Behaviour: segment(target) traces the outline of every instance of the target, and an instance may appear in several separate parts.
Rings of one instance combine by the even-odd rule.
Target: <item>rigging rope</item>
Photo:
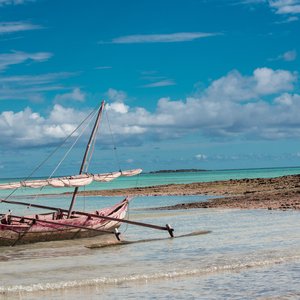
[[[120,164],[120,161],[118,155],[115,139],[113,132],[110,125],[110,121],[109,120],[107,111],[105,111],[105,113],[108,125],[109,131],[113,145],[114,149],[113,147],[115,158],[115,160],[119,168],[120,172],[122,172]],[[129,219],[130,215],[130,203],[128,203],[128,207],[126,217],[126,219]],[[136,183],[135,181],[136,187],[138,186],[139,176],[140,175],[139,173],[137,178],[136,179]],[[128,227],[128,223],[126,223],[126,226],[124,230],[123,229],[123,234],[127,231]]]
[[[50,179],[60,166],[71,151],[74,147],[83,134],[86,129],[90,124],[94,116],[95,116],[97,112],[96,110],[94,114],[89,121],[83,129],[82,131],[75,140],[72,145],[68,150],[60,161],[51,174],[48,178],[49,179]]]
[[[107,111],[105,111],[106,118],[107,120],[108,126],[112,141],[114,149],[113,147],[114,152],[113,150],[113,152],[115,157],[115,160],[120,171],[121,171],[121,168],[119,159],[117,151],[117,149],[114,136],[112,131],[111,129],[110,122],[109,120]]]
[[[94,111],[94,114],[90,119],[86,125],[83,129],[82,131],[75,140],[72,145],[68,150],[60,161],[49,176],[48,179],[52,178],[53,175],[57,170],[60,166],[71,151],[74,147],[85,131],[87,127],[88,127],[95,115],[96,115],[97,111]],[[40,188],[40,192],[41,191],[46,187],[44,186]],[[39,194],[36,194],[34,200],[37,199],[38,195]]]
[[[84,199],[83,204],[83,210],[85,213],[86,209],[86,192],[85,194],[86,190],[86,186],[84,186],[84,192],[83,197],[84,197],[83,201]]]
[[[129,220],[130,210],[130,204],[129,206],[130,202],[128,202],[127,213],[124,219],[125,219]],[[128,223],[126,223],[126,225],[124,226],[126,226],[122,233],[123,234],[127,231],[128,227]]]
[[[43,160],[28,176],[23,179],[23,181],[27,181],[30,177],[31,178],[34,173],[41,168],[41,166],[45,164],[68,140],[91,116],[92,115],[98,110],[98,105],[94,110],[93,109],[84,120],[82,120],[80,124],[63,140],[61,144],[60,144]],[[8,196],[5,197],[5,201],[6,200],[12,196],[19,188],[15,188]]]

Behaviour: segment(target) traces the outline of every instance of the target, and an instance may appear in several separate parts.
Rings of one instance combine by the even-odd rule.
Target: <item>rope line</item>
[[[116,163],[120,171],[121,171],[120,161],[118,156],[117,149],[114,136],[112,131],[111,129],[110,122],[109,120],[107,111],[105,111],[105,113],[108,125],[110,136],[111,134],[111,138],[113,145],[114,148],[112,149],[115,151],[113,151],[115,158]]]
[[[91,116],[94,112],[98,110],[98,107],[95,108],[95,109],[90,112],[86,118],[82,120],[80,124],[60,143],[44,160],[30,173],[23,180],[24,181],[26,181],[31,178],[34,173],[41,168],[42,164],[43,165],[57,152],[67,141]],[[4,198],[6,200],[10,198],[19,188],[15,188],[11,193]]]
[[[96,115],[97,111],[95,111],[94,115],[91,117],[89,121],[83,129],[82,131],[77,137],[70,148],[68,150],[60,161],[51,174],[48,178],[49,179],[50,179],[60,166],[71,151],[77,143],[78,141],[81,137],[87,128],[90,124],[94,116]]]

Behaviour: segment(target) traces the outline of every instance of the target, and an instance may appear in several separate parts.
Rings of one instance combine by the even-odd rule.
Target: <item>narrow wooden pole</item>
[[[165,227],[146,223],[136,222],[138,221],[133,221],[106,216],[99,216],[95,214],[88,213],[77,211],[73,211],[73,214],[78,215],[89,216],[89,217],[105,219],[105,220],[121,222],[133,225],[141,226],[156,229],[169,231],[169,229],[167,226],[167,224]]]
[[[171,231],[173,234],[173,230],[169,225],[163,226],[159,226],[151,224],[134,221],[127,220],[113,217],[106,216],[102,216],[94,214],[77,211],[72,211],[72,214],[88,216],[95,218],[119,222],[121,223],[125,223],[133,225],[151,228],[155,229],[160,230],[168,231],[171,236]],[[13,204],[28,206],[44,209],[59,211],[64,212],[68,212],[68,210],[56,207],[52,207],[48,206],[33,204],[17,201],[12,201],[1,199],[0,202],[6,203]]]

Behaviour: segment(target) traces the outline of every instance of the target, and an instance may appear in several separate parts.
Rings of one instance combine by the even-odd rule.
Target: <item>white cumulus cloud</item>
[[[297,73],[293,73],[285,70],[275,70],[268,68],[256,68],[251,76],[243,76],[237,71],[233,71],[213,82],[207,90],[207,96],[216,100],[214,101],[227,99],[239,101],[252,99],[253,98],[257,98],[263,95],[279,93],[280,91],[292,90],[297,79]]]
[[[126,100],[127,96],[127,94],[125,92],[116,90],[117,89],[110,88],[107,92],[106,94],[109,100],[113,102],[122,102]]]
[[[110,111],[114,111],[114,112],[122,114],[126,114],[128,112],[129,108],[128,106],[123,103],[119,102],[114,102],[116,103],[112,103],[107,105],[107,109]]]
[[[85,93],[80,90],[80,88],[74,88],[71,92],[62,94],[56,95],[54,100],[55,102],[72,101],[84,102],[86,97]]]
[[[293,61],[297,58],[297,54],[296,50],[290,50],[292,51],[288,51],[283,54],[283,59],[286,61]]]
[[[5,145],[5,147],[9,146],[16,147],[28,147],[46,145],[54,143],[65,137],[73,131],[81,120],[86,116],[86,112],[76,111],[69,108],[65,108],[60,105],[56,104],[53,108],[48,117],[44,117],[28,108],[18,112],[5,111],[0,114],[0,130],[1,134],[0,139],[0,143]]]

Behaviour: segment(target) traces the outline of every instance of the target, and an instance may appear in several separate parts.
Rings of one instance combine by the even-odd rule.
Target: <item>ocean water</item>
[[[170,224],[175,230],[175,238],[169,238],[167,233],[147,228],[122,225],[120,229],[122,240],[139,242],[92,249],[87,247],[95,244],[102,245],[108,242],[115,243],[113,237],[98,237],[87,239],[41,243],[21,246],[0,248],[0,299],[145,299],[300,299],[300,211],[239,210],[227,209],[199,209],[168,211],[151,209],[155,207],[194,201],[205,201],[206,196],[155,196],[151,197],[137,197],[131,202],[129,210],[129,219],[160,225]],[[79,197],[76,205],[78,209],[90,210],[111,205],[122,198],[119,197]],[[68,196],[53,195],[44,199],[42,203],[67,207],[69,202]],[[282,175],[282,172],[269,170],[256,176],[251,171],[249,176],[258,177],[268,177],[266,173]],[[18,207],[14,207],[14,213],[31,213],[31,209]],[[182,235],[200,231],[210,231],[206,234],[198,234],[182,237]],[[8,207],[0,204],[4,210]],[[236,172],[231,175],[238,176]]]
[[[169,211],[158,211],[151,208],[162,204],[204,200],[204,197],[193,196],[180,197],[138,197],[131,204],[129,213],[130,219],[161,225],[169,223],[174,227],[177,238],[171,239],[167,233],[146,228],[121,225],[120,231],[124,240],[143,242],[92,249],[85,247],[94,244],[102,244],[108,241],[101,237],[70,241],[49,242],[23,246],[9,247],[2,247],[0,254],[0,299],[142,299],[299,299],[300,295],[300,212],[291,211],[202,209]],[[96,207],[101,200],[107,205],[118,199],[101,197],[94,203]],[[179,236],[201,230],[212,231],[206,234],[183,237]],[[148,241],[153,238],[161,238],[161,240]],[[108,237],[112,243],[114,238]]]
[[[300,167],[291,167],[289,168],[273,168],[251,169],[229,170],[217,170],[201,172],[187,172],[165,173],[158,173],[154,174],[148,173],[143,173],[137,176],[129,177],[120,177],[110,182],[104,183],[94,182],[80,190],[96,190],[113,189],[151,186],[178,183],[206,182],[232,179],[255,178],[268,178],[289,175],[300,174]],[[58,188],[46,187],[42,189],[30,189],[26,188],[20,189],[12,195],[20,195],[18,196],[41,194],[57,194],[73,190],[70,188]],[[25,180],[22,178],[8,179],[4,178],[0,179],[0,184],[15,181]],[[0,190],[0,197],[4,198],[12,192],[11,190]]]

